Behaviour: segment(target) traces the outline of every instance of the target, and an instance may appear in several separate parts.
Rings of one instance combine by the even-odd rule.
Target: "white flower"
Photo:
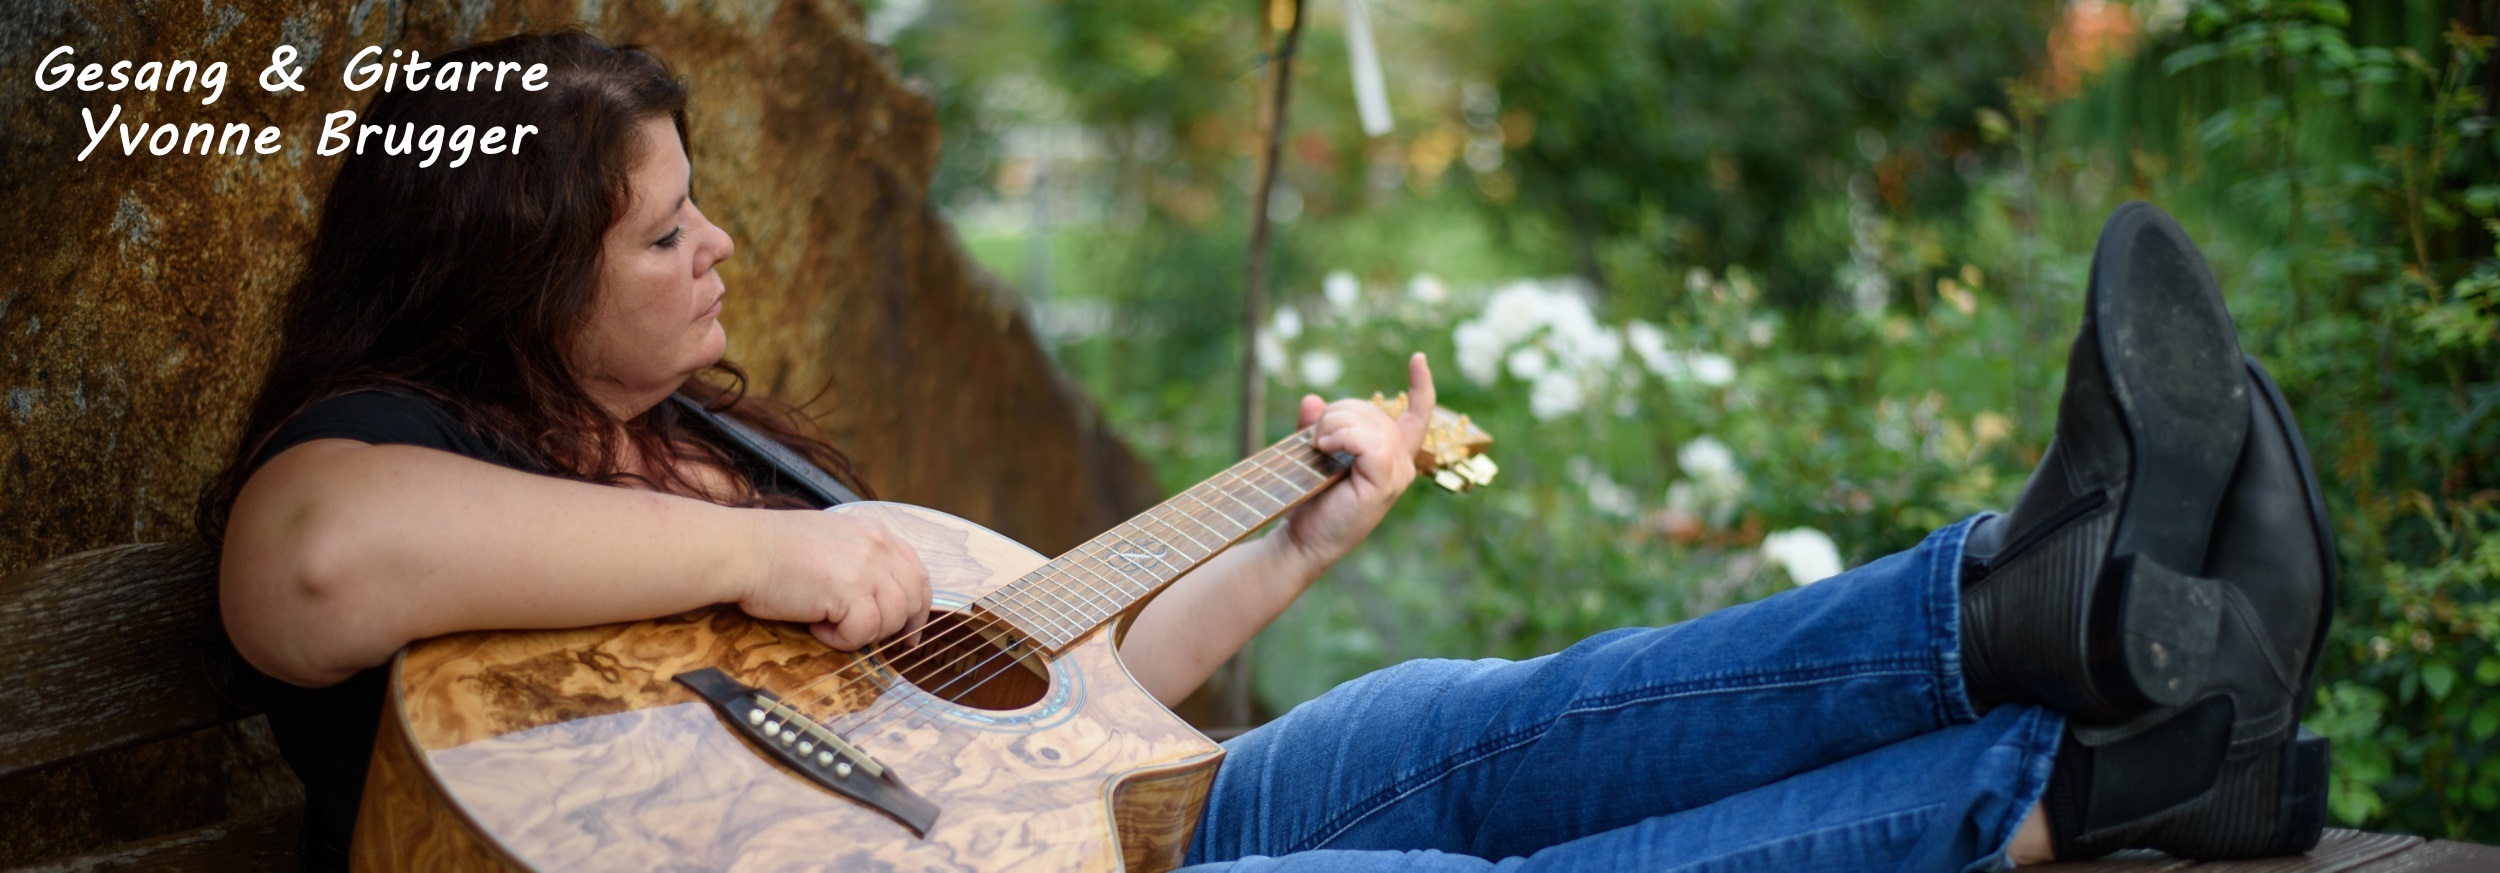
[[[1281,375],[1286,367],[1287,352],[1283,344],[1272,331],[1259,332],[1256,342],[1256,355],[1261,368],[1264,372],[1272,376]]]
[[[1465,321],[1455,327],[1453,337],[1457,366],[1462,374],[1475,383],[1489,385],[1498,379],[1504,353],[1507,346],[1498,333],[1480,321]]]
[[[1520,281],[1504,286],[1489,301],[1481,321],[1495,331],[1504,346],[1514,345],[1527,339],[1545,324],[1548,304],[1544,290],[1532,282]]]
[[[1687,356],[1687,362],[1693,379],[1706,385],[1715,386],[1725,386],[1734,380],[1736,373],[1734,363],[1725,356],[1708,353],[1695,353]]]
[[[1590,476],[1585,486],[1590,504],[1601,512],[1619,517],[1630,518],[1638,514],[1638,505],[1630,489],[1617,483],[1603,472],[1598,472]]]
[[[1766,347],[1772,342],[1776,334],[1776,326],[1772,319],[1765,317],[1754,319],[1749,323],[1747,332],[1749,341],[1757,347]]]
[[[1357,301],[1360,295],[1360,283],[1350,272],[1343,270],[1335,270],[1327,274],[1323,282],[1323,294],[1332,304],[1341,309],[1351,308]]]
[[[1561,372],[1549,372],[1535,380],[1532,387],[1530,400],[1532,416],[1540,420],[1546,420],[1578,411],[1586,401],[1584,389],[1578,380]]]
[[[1711,274],[1705,269],[1698,267],[1689,268],[1685,280],[1686,289],[1689,293],[1697,296],[1707,291],[1713,282]]]
[[[1761,545],[1761,552],[1767,563],[1784,567],[1796,585],[1803,586],[1840,574],[1843,568],[1838,550],[1829,536],[1814,528],[1797,528],[1766,535]]]
[[[1625,335],[1631,349],[1647,368],[1663,378],[1668,378],[1671,366],[1680,377],[1682,364],[1667,347],[1665,332],[1657,326],[1640,320],[1634,320],[1625,327]]]
[[[1413,277],[1408,284],[1408,293],[1411,298],[1422,303],[1436,305],[1447,300],[1449,292],[1447,285],[1434,275],[1427,273],[1420,273]]]
[[[1289,341],[1298,338],[1302,331],[1303,323],[1297,310],[1290,306],[1279,306],[1273,315],[1270,332],[1282,340]]]
[[[1574,295],[1572,304],[1557,306],[1552,324],[1551,343],[1560,359],[1572,368],[1584,370],[1610,370],[1621,361],[1624,342],[1622,334],[1600,326],[1590,314],[1585,304]]]
[[[1547,374],[1551,370],[1549,358],[1542,349],[1534,346],[1525,346],[1514,351],[1507,357],[1507,366],[1512,375],[1524,381],[1534,381]]]
[[[1703,435],[1696,438],[1679,448],[1677,455],[1679,465],[1686,475],[1698,480],[1721,479],[1736,473],[1736,467],[1732,450],[1711,436]]]
[[[1344,373],[1343,361],[1335,354],[1321,350],[1313,350],[1303,354],[1300,361],[1300,374],[1303,384],[1315,387],[1333,386]]]

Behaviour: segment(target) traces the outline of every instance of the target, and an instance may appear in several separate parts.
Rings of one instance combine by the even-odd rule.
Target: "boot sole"
[[[2130,203],[2113,213],[2096,247],[2089,296],[2102,367],[2128,433],[2133,468],[2100,580],[2105,596],[2095,598],[2090,633],[2094,679],[2109,699],[2137,698],[2152,706],[2178,706],[2200,693],[2221,621],[2222,598],[2212,584],[2178,568],[2201,568],[2211,529],[2247,435],[2249,405],[2243,359],[2217,285],[2191,241],[2164,213],[2148,204]]]

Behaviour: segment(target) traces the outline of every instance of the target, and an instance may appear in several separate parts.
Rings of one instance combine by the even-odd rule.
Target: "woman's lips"
[[[696,321],[715,318],[720,314],[722,302],[725,297],[725,293],[715,297],[705,309],[698,313]]]

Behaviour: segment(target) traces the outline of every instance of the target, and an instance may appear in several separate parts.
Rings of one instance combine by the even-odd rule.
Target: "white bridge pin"
[[[803,741],[798,746],[799,750],[802,755],[813,754],[815,744],[811,741]]]
[[[764,724],[764,730],[768,735],[780,733],[781,728],[779,721],[769,721]]]
[[[831,751],[826,751],[817,753],[817,760],[820,765],[830,765],[833,761],[834,757]]]
[[[847,777],[852,771],[852,766],[848,761],[844,761],[835,765],[835,772],[838,777]]]
[[[751,709],[747,716],[748,721],[752,725],[763,723],[766,717],[766,713],[760,708]]]
[[[796,729],[786,729],[780,733],[780,739],[784,744],[788,744],[794,741],[798,735]]]

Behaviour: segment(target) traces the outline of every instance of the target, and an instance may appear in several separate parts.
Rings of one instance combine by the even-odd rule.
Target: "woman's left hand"
[[[1316,395],[1307,395],[1300,401],[1299,426],[1316,428],[1315,447],[1323,453],[1345,452],[1353,457],[1351,474],[1290,513],[1281,534],[1288,549],[1315,571],[1333,564],[1368,535],[1417,476],[1414,460],[1435,409],[1434,385],[1426,357],[1418,352],[1409,359],[1409,407],[1395,419],[1367,400],[1345,399],[1326,404]]]

